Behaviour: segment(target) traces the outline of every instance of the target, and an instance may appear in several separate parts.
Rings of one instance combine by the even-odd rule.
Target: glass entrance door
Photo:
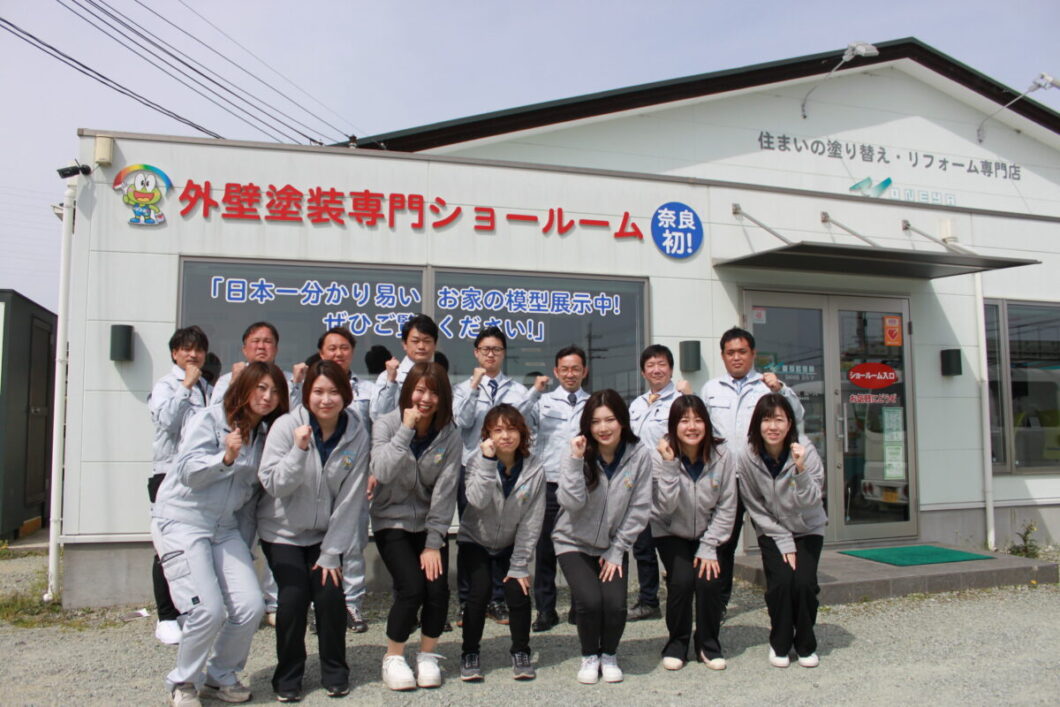
[[[820,452],[826,471],[825,500],[830,522],[826,537],[830,542],[916,535],[916,494],[908,403],[911,399],[908,360],[907,304],[904,300],[781,293],[748,292],[746,319],[756,341],[759,371],[772,371],[798,394],[805,410],[803,430]]]

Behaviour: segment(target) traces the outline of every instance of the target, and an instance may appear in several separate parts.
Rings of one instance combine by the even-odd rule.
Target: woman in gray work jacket
[[[580,417],[580,435],[571,440],[571,453],[561,473],[557,495],[560,509],[552,536],[557,557],[572,592],[582,657],[577,679],[584,684],[595,684],[602,676],[605,682],[618,682],[624,679],[616,655],[627,617],[627,553],[648,522],[651,510],[651,452],[640,443],[630,427],[628,408],[615,390],[607,389],[591,394]]]
[[[254,512],[260,487],[257,475],[268,423],[287,411],[288,393],[284,373],[272,363],[252,362],[225,393],[222,405],[208,407],[190,421],[172,472],[166,475],[152,508],[151,534],[176,607],[186,615],[182,639],[177,652],[177,666],[165,678],[174,705],[199,705],[199,693],[229,702],[244,702],[251,698],[250,690],[239,682],[237,673],[244,668],[253,636],[264,613],[264,603],[249,547],[254,534]]]
[[[663,668],[678,670],[686,663],[694,608],[696,628],[694,639],[695,657],[710,669],[721,670],[727,666],[718,641],[723,608],[721,568],[717,558],[717,548],[729,538],[736,515],[737,491],[734,456],[713,435],[713,428],[705,405],[698,396],[684,395],[674,400],[669,412],[667,436],[659,441],[653,467],[652,537],[667,572],[666,623],[670,635],[662,651]]]
[[[479,651],[487,607],[492,591],[492,565],[498,561],[504,569],[503,589],[509,612],[509,628],[512,640],[511,652],[515,680],[528,680],[536,676],[531,660],[529,642],[531,623],[530,579],[528,565],[541,531],[544,514],[545,475],[541,464],[529,454],[530,432],[519,410],[506,402],[487,411],[481,430],[480,451],[471,459],[465,481],[467,502],[457,539],[470,579],[468,598],[463,617],[463,641],[461,661],[461,680],[482,681]]]
[[[452,421],[452,392],[446,370],[438,363],[428,362],[413,364],[402,386],[398,407],[373,423],[370,473],[376,479],[371,510],[372,527],[378,551],[394,582],[394,599],[386,626],[388,642],[382,670],[384,683],[393,690],[441,686],[442,678],[435,649],[447,617],[449,593],[447,576],[448,558],[447,534],[454,515],[459,465],[463,449],[460,435]],[[404,646],[419,620],[421,635],[416,676],[405,660]]]
[[[809,440],[797,434],[794,414],[788,401],[781,394],[769,393],[758,401],[748,431],[748,442],[741,454],[739,464],[740,494],[757,532],[767,586],[765,598],[771,621],[769,663],[782,669],[790,664],[790,653],[793,648],[802,667],[816,667],[819,663],[814,627],[818,605],[817,571],[827,519],[823,504],[823,467],[819,456]]]
[[[276,620],[277,664],[271,682],[279,702],[300,701],[306,660],[305,639],[308,609],[311,602],[315,609],[322,684],[331,698],[349,694],[349,671],[345,654],[345,605],[341,569],[344,555],[350,552],[366,485],[370,441],[364,422],[347,408],[353,397],[347,373],[333,361],[321,361],[310,365],[302,390],[302,404],[276,421],[269,432],[258,475],[265,492],[257,507],[258,532],[264,552],[279,589]]]

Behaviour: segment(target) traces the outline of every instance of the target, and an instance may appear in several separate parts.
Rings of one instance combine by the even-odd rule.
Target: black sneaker
[[[452,632],[453,630],[453,626],[448,620],[444,623],[442,631],[445,632]]]
[[[283,703],[296,703],[302,701],[302,693],[298,690],[281,690],[276,692],[276,701]]]
[[[529,653],[523,652],[517,652],[512,654],[513,672],[514,679],[519,680],[531,680],[536,678],[536,672],[531,661],[531,657]]]
[[[346,612],[347,614],[347,629],[355,633],[363,633],[368,631],[368,623],[363,619],[358,608],[347,606]]]
[[[661,617],[661,611],[659,606],[652,606],[638,602],[633,607],[629,609],[627,616],[627,621],[636,621]]]
[[[532,625],[533,632],[543,632],[548,631],[559,624],[559,615],[554,611],[549,612],[539,612],[535,620]]]
[[[509,611],[504,601],[492,601],[487,608],[487,616],[499,624],[504,625],[509,625]]]
[[[478,682],[484,679],[480,664],[480,655],[477,653],[468,653],[461,657],[460,677],[462,681],[469,682]]]
[[[348,684],[339,685],[326,687],[327,696],[331,698],[338,698],[347,696],[350,692],[350,688]]]

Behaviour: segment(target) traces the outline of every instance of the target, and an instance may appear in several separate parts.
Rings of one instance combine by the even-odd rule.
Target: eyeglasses
[[[502,347],[490,346],[481,346],[476,348],[476,351],[485,355],[498,355],[504,352],[506,350]]]

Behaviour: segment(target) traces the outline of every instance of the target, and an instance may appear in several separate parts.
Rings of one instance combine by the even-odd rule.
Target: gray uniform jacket
[[[489,410],[501,403],[507,403],[515,406],[524,417],[528,417],[529,409],[537,400],[540,394],[535,392],[532,398],[526,387],[502,373],[495,378],[498,384],[497,393],[491,398],[488,382],[490,379],[484,376],[476,389],[472,390],[468,379],[453,389],[453,419],[460,431],[463,443],[462,465],[469,465],[479,451],[482,425]]]
[[[530,409],[527,421],[531,429],[535,431],[533,456],[540,460],[549,483],[558,483],[561,470],[570,453],[569,441],[579,434],[579,421],[586,402],[589,396],[582,388],[576,391],[576,403],[572,407],[567,397],[569,393],[561,386],[549,392],[542,394]]]
[[[229,372],[221,376],[215,383],[209,404],[212,406],[222,406],[224,395],[230,385],[232,374]],[[291,372],[284,371],[284,375],[287,383],[289,395],[289,407],[293,408],[297,405],[301,405],[302,395],[302,383],[295,383]]]
[[[533,456],[525,458],[515,487],[505,499],[496,459],[485,458],[480,452],[467,468],[465,483],[468,504],[461,520],[457,541],[476,543],[494,554],[514,545],[510,561],[508,575],[517,578],[529,576],[528,565],[540,534],[544,516],[545,478],[542,466]]]
[[[742,446],[738,461],[740,472],[739,485],[741,497],[758,534],[764,534],[774,540],[782,554],[795,552],[794,536],[823,535],[828,520],[823,505],[823,492],[824,474],[822,462],[812,443],[804,437],[800,437],[799,443],[804,446],[806,456],[803,473],[796,473],[796,465],[790,455],[780,474],[774,479],[759,455],[747,445]]]
[[[428,449],[417,459],[410,448],[415,430],[402,425],[402,410],[393,410],[373,423],[370,472],[377,480],[371,507],[371,520],[373,529],[401,529],[410,532],[427,531],[426,547],[439,550],[445,542],[454,515],[459,468],[462,446],[456,427],[451,424],[440,430]]]
[[[695,556],[707,560],[717,560],[716,548],[730,538],[735,520],[738,494],[735,455],[722,444],[713,449],[711,458],[696,481],[688,474],[679,458],[665,462],[657,451],[653,452],[653,486],[651,527],[653,537],[673,536],[700,542]]]
[[[210,398],[211,386],[201,377],[192,388],[186,388],[183,384],[186,376],[185,371],[175,364],[170,372],[156,382],[148,398],[148,407],[154,427],[153,447],[153,474],[167,474],[171,469],[178,453],[183,427],[188,420],[207,405]]]
[[[245,440],[233,464],[227,467],[223,462],[226,436],[231,431],[222,406],[210,406],[199,412],[189,423],[172,471],[167,474],[158,492],[152,510],[152,517],[177,521],[208,530],[239,528],[248,542],[252,535],[254,505],[260,486],[257,473],[265,440],[266,426],[260,423],[249,441]]]
[[[650,391],[639,396],[629,404],[630,424],[634,433],[649,450],[654,450],[659,441],[667,432],[670,407],[679,394],[672,380],[659,393],[660,397],[652,404],[648,403]]]
[[[628,446],[611,480],[601,470],[595,489],[588,490],[583,471],[584,460],[568,456],[558,484],[557,499],[560,507],[552,537],[557,555],[567,552],[580,552],[593,556],[603,556],[605,560],[621,566],[624,556],[647,525],[651,514],[651,453],[640,442]]]
[[[321,544],[318,566],[330,569],[340,567],[340,556],[350,551],[358,519],[354,517],[366,489],[369,452],[369,439],[367,431],[356,415],[344,410],[347,420],[346,430],[325,464],[321,464],[320,456],[312,437],[307,450],[302,450],[294,441],[294,429],[310,423],[310,416],[303,406],[279,418],[272,426],[267,438],[258,475],[265,492],[257,506],[258,537],[267,542],[301,546]]]
[[[725,439],[732,449],[739,449],[746,445],[748,429],[756,405],[763,396],[771,392],[764,382],[762,374],[756,370],[752,370],[746,377],[739,391],[731,376],[727,375],[709,380],[701,390],[700,395],[707,407],[711,420],[714,436]],[[784,384],[779,392],[791,405],[796,418],[795,422],[798,429],[803,430],[804,409],[795,391]]]

